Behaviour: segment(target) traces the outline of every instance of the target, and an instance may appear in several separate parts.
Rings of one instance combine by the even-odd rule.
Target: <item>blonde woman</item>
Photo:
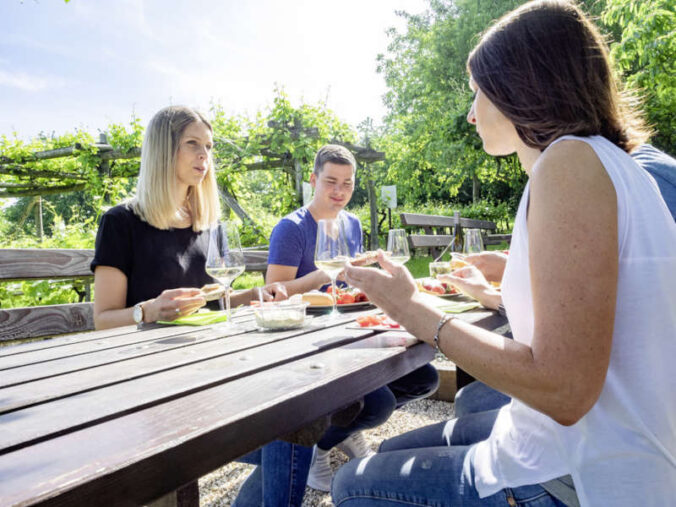
[[[95,278],[94,320],[97,330],[143,322],[168,321],[193,313],[206,303],[199,287],[216,282],[204,271],[209,238],[208,228],[219,220],[220,206],[212,159],[213,129],[204,114],[184,106],[170,106],[159,111],[148,124],[143,143],[141,165],[136,197],[107,211],[102,218],[96,240],[95,256],[91,265]],[[285,298],[284,288],[277,284],[266,287],[265,298]],[[253,298],[253,289],[234,294],[232,300],[235,305],[248,303]]]

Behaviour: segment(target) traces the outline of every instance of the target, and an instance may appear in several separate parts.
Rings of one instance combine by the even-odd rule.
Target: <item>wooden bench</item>
[[[408,213],[400,213],[401,225],[410,230],[409,237],[409,245],[414,252],[416,249],[427,248],[432,256],[436,257],[453,239],[455,220],[454,216],[433,215]],[[495,234],[497,227],[496,222],[459,217],[460,228],[465,229],[475,228],[482,230],[482,234],[484,246],[500,244],[504,242],[510,243],[512,234]]]
[[[27,280],[83,280],[86,288],[83,302],[8,309],[0,309],[0,342],[4,341],[44,337],[86,331],[94,329],[93,311],[89,288],[93,280],[90,264],[94,255],[94,249],[0,249],[0,282]],[[244,249],[247,271],[265,272],[267,266],[267,251]]]

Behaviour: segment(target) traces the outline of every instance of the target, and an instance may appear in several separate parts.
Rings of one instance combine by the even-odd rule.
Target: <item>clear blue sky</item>
[[[0,0],[0,134],[11,136],[14,131],[24,140],[42,132],[60,134],[80,128],[95,134],[112,122],[127,123],[134,113],[146,123],[155,111],[169,104],[187,104],[207,110],[211,101],[220,102],[228,113],[252,113],[266,108],[272,101],[275,82],[284,87],[294,104],[325,102],[341,119],[355,125],[370,115],[378,122],[385,112],[381,98],[385,88],[383,76],[376,73],[376,55],[386,50],[388,39],[384,31],[390,26],[403,27],[403,20],[394,14],[396,9],[418,14],[428,4],[421,0],[73,0]]]

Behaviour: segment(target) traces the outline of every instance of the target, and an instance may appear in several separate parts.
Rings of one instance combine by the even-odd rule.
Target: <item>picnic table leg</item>
[[[189,483],[180,488],[176,491],[177,507],[199,507],[199,490],[198,481],[196,480]]]
[[[199,507],[199,492],[198,481],[193,481],[178,489],[147,504],[146,507]]]

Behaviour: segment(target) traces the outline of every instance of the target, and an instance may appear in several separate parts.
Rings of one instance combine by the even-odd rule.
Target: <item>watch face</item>
[[[143,310],[140,304],[133,307],[133,318],[134,320],[137,324],[142,322],[143,318]]]

